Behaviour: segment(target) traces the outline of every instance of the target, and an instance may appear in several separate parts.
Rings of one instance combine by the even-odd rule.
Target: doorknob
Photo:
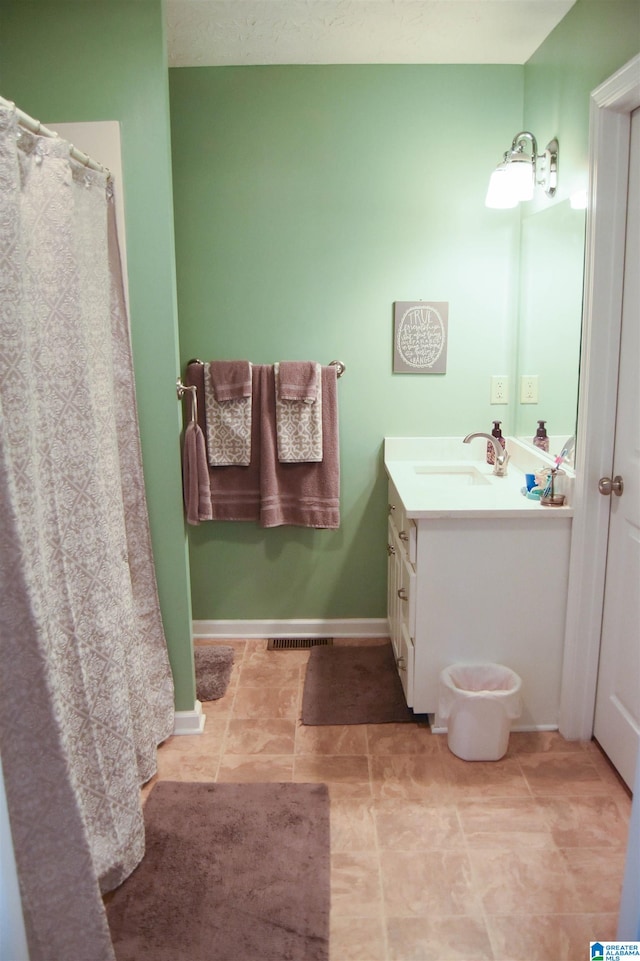
[[[600,493],[606,496],[610,496],[613,492],[616,496],[621,496],[624,489],[624,485],[622,477],[620,475],[616,475],[613,480],[609,477],[601,477],[598,483],[598,489]]]

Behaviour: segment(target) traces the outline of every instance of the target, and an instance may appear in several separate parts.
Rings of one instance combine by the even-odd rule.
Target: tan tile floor
[[[219,641],[234,646],[236,657],[229,689],[222,699],[203,705],[207,720],[203,735],[172,737],[159,748],[157,777],[144,789],[145,796],[156,779],[232,781],[323,781],[330,787],[332,843],[331,961],[584,961],[590,940],[614,939],[631,799],[595,743],[565,742],[557,733],[511,734],[508,754],[500,762],[465,762],[450,754],[445,738],[418,724],[306,727],[298,724],[307,651],[266,651],[266,641]]]

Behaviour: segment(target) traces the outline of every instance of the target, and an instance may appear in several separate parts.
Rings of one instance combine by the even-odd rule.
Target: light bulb
[[[510,188],[509,188],[518,201],[527,201],[532,199],[534,191],[533,170],[531,159],[522,153],[517,152],[512,154],[507,165],[507,173],[510,183]]]
[[[570,195],[570,208],[578,210],[583,210],[587,208],[588,204],[588,194],[586,189],[582,189],[574,192]]]
[[[518,199],[514,192],[512,183],[507,174],[507,164],[503,161],[496,168],[491,175],[485,202],[486,207],[497,209],[508,209],[516,207],[518,203]]]

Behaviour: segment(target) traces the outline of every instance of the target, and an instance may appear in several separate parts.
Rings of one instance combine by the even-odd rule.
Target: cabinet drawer
[[[407,518],[404,506],[393,483],[389,479],[388,490],[388,508],[389,516],[395,528],[401,544],[409,559],[410,563],[415,565],[416,561],[417,529],[415,522]]]

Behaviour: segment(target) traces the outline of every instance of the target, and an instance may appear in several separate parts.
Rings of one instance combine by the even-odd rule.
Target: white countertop
[[[385,470],[395,486],[409,518],[527,517],[531,519],[550,516],[569,518],[573,516],[573,508],[569,505],[561,507],[542,506],[539,501],[526,498],[521,492],[525,485],[525,470],[532,472],[549,463],[549,458],[538,458],[535,452],[513,438],[507,438],[507,450],[511,457],[506,478],[493,475],[493,466],[486,463],[486,440],[478,438],[465,445],[462,438],[419,437],[401,438],[384,438],[384,460]],[[482,482],[475,484],[448,484],[444,478],[441,483],[434,481],[432,474],[420,473],[420,469],[440,467],[462,470],[471,466],[482,475]],[[569,495],[572,475],[561,479]]]

